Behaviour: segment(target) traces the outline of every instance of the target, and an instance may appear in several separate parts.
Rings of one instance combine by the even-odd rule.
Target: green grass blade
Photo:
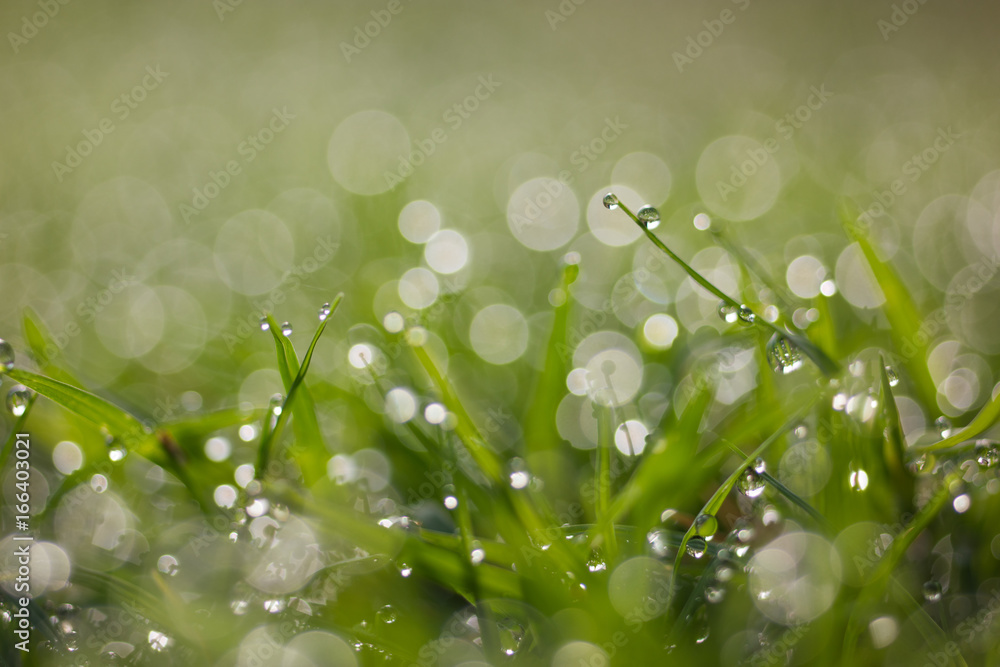
[[[567,364],[566,345],[569,317],[572,300],[568,295],[569,287],[575,280],[579,272],[579,265],[568,265],[563,268],[560,287],[568,296],[560,306],[553,307],[554,318],[542,371],[539,375],[534,387],[532,398],[528,403],[530,407],[524,417],[524,431],[525,451],[529,453],[558,446],[562,441],[557,430],[554,416],[565,392],[565,379],[568,371]]]
[[[420,364],[440,393],[443,404],[456,416],[458,421],[455,431],[476,463],[489,480],[496,484],[504,484],[503,475],[503,466],[498,456],[489,447],[459,398],[453,386],[441,373],[427,351],[421,346],[411,347]]]
[[[341,302],[344,294],[338,294],[331,305],[331,313],[319,324],[300,367],[292,343],[281,332],[278,324],[271,314],[267,316],[270,331],[275,343],[279,370],[286,390],[281,412],[273,428],[265,430],[258,454],[258,475],[265,475],[271,459],[273,447],[289,417],[294,415],[293,426],[296,442],[291,451],[309,487],[324,475],[327,453],[316,416],[315,405],[309,392],[303,383],[317,344],[333,314]]]
[[[839,372],[839,365],[804,335],[797,331],[785,331],[759,316],[755,318],[754,323],[762,328],[783,336],[795,343],[820,369],[826,376],[831,376]],[[623,204],[619,202],[619,207],[638,225],[652,243],[672,259],[697,283],[729,305],[739,308],[741,304],[723,292],[678,256],[658,237],[643,224],[639,221],[635,214]]]
[[[1000,417],[1000,393],[997,394],[976,416],[968,425],[952,435],[934,444],[912,447],[909,451],[918,452],[927,452],[948,449],[970,440],[995,424]],[[961,449],[971,448],[975,445],[971,443]]]
[[[752,452],[745,459],[741,465],[737,467],[717,490],[703,507],[700,513],[715,516],[745,468],[749,465],[787,431],[793,428],[817,399],[813,399],[793,414],[791,418],[786,421],[783,426],[768,437]],[[681,562],[686,551],[687,544],[694,535],[696,525],[692,524],[685,534],[676,556],[667,598],[667,609],[671,606],[677,586],[676,579],[681,568]]]
[[[9,377],[76,414],[104,429],[130,451],[141,445],[155,442],[153,436],[138,419],[123,409],[96,395],[74,386],[43,376],[19,369],[14,369],[8,372]]]
[[[854,203],[843,198],[838,209],[842,224],[851,239],[858,243],[873,274],[885,297],[885,302],[882,309],[889,321],[894,338],[925,405],[935,405],[937,391],[926,364],[927,354],[926,337],[918,335],[922,323],[922,319],[909,291],[890,264],[879,259],[867,233],[867,224],[861,220],[861,211]]]
[[[905,530],[894,539],[884,556],[879,561],[871,578],[862,590],[850,616],[844,640],[842,657],[847,664],[852,664],[859,639],[867,625],[862,616],[882,597],[892,573],[903,558],[906,552],[921,533],[947,504],[951,498],[950,485],[961,479],[961,473],[950,473],[943,481],[932,497],[920,510]]]

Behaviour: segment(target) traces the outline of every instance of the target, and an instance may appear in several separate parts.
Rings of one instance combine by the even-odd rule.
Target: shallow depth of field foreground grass
[[[26,606],[35,638],[24,655],[14,648],[17,601],[5,593],[4,664],[484,664],[602,665],[697,659],[750,664],[943,664],[990,663],[998,657],[995,613],[1000,606],[995,546],[981,537],[998,512],[1000,446],[983,436],[1000,414],[996,395],[965,425],[944,419],[910,445],[895,393],[907,390],[917,410],[933,413],[934,388],[922,353],[908,358],[892,351],[920,343],[918,311],[890,264],[878,260],[851,203],[841,203],[842,219],[884,293],[888,330],[861,353],[846,354],[844,341],[873,333],[860,325],[836,327],[837,295],[815,297],[811,305],[821,313],[805,334],[749,297],[743,305],[674,255],[653,232],[660,214],[649,206],[634,213],[609,192],[603,204],[629,217],[702,288],[717,294],[727,351],[687,368],[681,359],[654,371],[683,378],[651,429],[635,417],[651,409],[624,402],[632,358],[610,345],[569,376],[570,389],[585,400],[584,428],[595,428],[596,449],[573,451],[556,430],[572,360],[561,354],[571,337],[579,256],[571,253],[553,290],[548,344],[517,411],[473,419],[427,329],[390,312],[383,330],[360,324],[346,333],[355,392],[307,381],[312,357],[329,352],[322,335],[345,295],[323,304],[309,348],[295,351],[284,326],[269,314],[259,325],[273,341],[284,389],[265,410],[224,410],[145,420],[90,392],[52,354],[52,336],[29,311],[23,319],[29,350],[14,352],[5,341],[9,379],[22,384],[7,399],[16,420],[2,455],[11,462],[17,433],[33,431],[36,402],[48,399],[71,412],[65,425],[88,450],[107,448],[60,480],[31,522],[37,536],[31,586],[53,589]],[[335,405],[338,419],[365,422],[368,448],[331,455],[318,423]],[[727,365],[752,362],[761,369],[756,387],[732,406],[720,400]],[[741,261],[737,296],[783,288]],[[63,441],[52,455],[58,469],[81,449]],[[662,340],[655,315],[642,330],[647,348]],[[42,373],[21,369],[18,355],[33,357]],[[518,429],[514,447],[503,447],[501,431]],[[648,401],[666,401],[654,388],[643,393]],[[620,334],[598,332],[591,345]]]

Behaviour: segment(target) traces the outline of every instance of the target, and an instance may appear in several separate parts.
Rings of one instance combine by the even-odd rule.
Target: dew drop
[[[737,486],[740,492],[749,498],[757,498],[765,491],[765,482],[754,468],[748,466],[741,474],[737,481]]]
[[[686,553],[694,558],[699,559],[703,557],[707,550],[707,543],[702,537],[693,537],[688,542],[686,546]]]
[[[266,317],[260,317],[259,324],[261,331],[269,331],[269,323]]]
[[[775,334],[767,344],[767,359],[773,371],[782,374],[789,374],[801,368],[803,364],[802,354],[792,341],[780,334]]]
[[[510,618],[506,618],[497,623],[499,637],[500,649],[503,654],[507,656],[512,656],[516,655],[520,648],[525,634],[525,630],[523,626],[515,620]]]
[[[398,617],[395,608],[390,605],[385,605],[376,612],[376,618],[379,622],[387,625],[395,623]]]
[[[179,570],[179,562],[175,556],[168,554],[164,554],[157,560],[157,567],[160,572],[169,576],[175,576]]]
[[[411,576],[413,571],[411,566],[405,563],[399,563],[398,567],[400,574],[403,578],[407,578]]]
[[[849,475],[849,485],[852,490],[860,492],[866,490],[869,482],[867,473],[864,469],[859,468],[855,469],[852,469]]]
[[[753,469],[759,474],[763,474],[766,470],[766,464],[765,460],[761,457],[757,457],[754,461],[752,465]],[[796,433],[799,431],[796,429]],[[799,428],[804,428],[803,426]]]
[[[285,321],[280,326],[281,332],[284,336],[289,337],[293,332],[293,328],[290,322]]]
[[[952,426],[951,422],[946,416],[940,416],[935,420],[934,425],[937,429],[942,437],[947,437],[950,435]]]
[[[725,322],[731,324],[736,322],[739,318],[739,308],[725,301],[720,301],[718,308],[719,317]]]
[[[705,598],[707,602],[714,604],[722,601],[725,595],[725,591],[723,588],[710,586],[705,589]]]
[[[741,324],[746,325],[753,324],[756,319],[756,316],[748,306],[744,305],[740,305],[737,312],[738,318]]]
[[[458,500],[454,495],[449,495],[444,498],[443,505],[449,510],[455,510],[458,506]]]
[[[8,392],[6,399],[6,404],[7,408],[13,416],[18,417],[22,416],[26,410],[31,397],[31,391],[22,385],[17,385]]]
[[[607,564],[603,555],[599,550],[595,550],[591,554],[587,562],[587,567],[590,572],[599,572],[607,570]]]
[[[148,633],[147,640],[151,649],[155,652],[162,652],[169,647],[172,642],[171,638],[165,634],[154,630]]]
[[[910,462],[910,469],[916,473],[923,473],[932,471],[936,462],[935,458],[932,454],[924,453]]]
[[[617,209],[619,205],[619,200],[617,196],[613,193],[609,193],[604,196],[603,201],[604,206],[608,209],[611,210]]]
[[[474,542],[473,547],[470,553],[470,561],[474,566],[482,563],[486,556],[486,552],[478,542]]]
[[[273,415],[277,416],[282,413],[282,406],[284,402],[284,396],[279,393],[271,396],[269,400],[269,410]]]
[[[659,226],[661,219],[659,211],[655,207],[649,206],[644,206],[639,209],[636,216],[641,224],[648,230],[654,230]]]
[[[281,598],[272,599],[266,600],[263,605],[265,610],[269,613],[274,614],[279,613],[285,610],[287,606],[286,600]]]
[[[97,493],[103,493],[108,487],[108,479],[102,474],[98,473],[98,474],[93,475],[90,481],[91,488]]]
[[[124,459],[127,455],[127,451],[125,447],[119,444],[111,444],[108,449],[108,455],[110,460],[114,462],[118,462]]]
[[[418,326],[414,326],[407,330],[405,337],[408,344],[413,347],[421,347],[426,344],[428,337],[428,333],[425,328]]]
[[[1000,449],[994,441],[988,440],[979,440],[976,444],[976,460],[982,468],[991,468],[996,466],[1000,461]]]
[[[510,473],[509,479],[511,487],[515,489],[522,489],[528,486],[531,479],[529,474],[525,471],[515,471]]]
[[[318,311],[318,318],[320,322],[324,321],[330,316],[331,312],[331,304],[328,302],[322,304]]]
[[[694,525],[695,535],[702,537],[710,540],[718,530],[718,521],[714,515],[702,513],[695,518]]]
[[[941,584],[932,580],[923,584],[923,594],[925,599],[929,602],[938,602],[942,597],[942,589]]]
[[[14,368],[15,358],[13,347],[6,340],[0,339],[0,373],[12,370]]]
[[[895,370],[890,366],[885,366],[885,371],[889,386],[894,387],[898,386],[899,382],[899,377]]]

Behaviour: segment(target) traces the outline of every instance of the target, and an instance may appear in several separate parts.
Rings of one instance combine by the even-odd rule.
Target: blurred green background
[[[593,202],[612,183],[630,188],[664,214],[660,232],[689,259],[714,243],[690,224],[696,213],[746,220],[730,225],[732,235],[779,275],[800,254],[816,256],[831,275],[842,268],[848,300],[870,307],[873,298],[852,273],[846,240],[834,222],[835,195],[850,194],[865,209],[898,178],[906,188],[874,225],[917,297],[934,300],[992,238],[996,198],[997,129],[995,5],[923,3],[895,29],[892,3],[722,2],[706,5],[589,2],[480,4],[401,2],[393,15],[384,4],[66,3],[34,33],[24,22],[43,9],[35,3],[3,3],[0,24],[19,36],[0,58],[2,263],[0,330],[16,343],[21,308],[30,304],[65,344],[64,354],[90,384],[123,392],[145,407],[194,389],[209,403],[267,399],[277,377],[251,375],[271,362],[267,337],[244,335],[262,307],[298,327],[292,339],[308,337],[316,308],[339,290],[348,294],[337,329],[406,309],[394,284],[410,269],[427,265],[421,246],[400,235],[400,213],[411,200],[429,201],[441,227],[458,231],[468,253],[455,272],[437,275],[440,295],[473,286],[486,302],[507,300],[530,322],[544,309],[563,252],[581,251],[585,273],[577,298],[598,309],[617,280],[650,251],[624,219],[604,217]],[[565,169],[573,181],[525,238],[541,252],[518,242],[506,215],[519,186],[536,178],[555,178]],[[626,331],[651,310],[682,310],[680,331],[689,334],[704,324],[709,298],[684,315],[685,288],[670,267],[656,267],[645,303],[628,308],[620,323]],[[976,300],[954,333],[982,353],[1000,351],[990,335],[999,317],[993,297]],[[721,195],[718,186],[767,139],[779,146],[742,188]],[[940,129],[958,136],[912,181],[905,165],[933,145]],[[468,320],[440,315],[434,329],[468,351]],[[318,357],[315,373],[332,380],[347,361],[343,354]],[[412,151],[418,166],[390,191],[385,180]],[[967,212],[965,199],[927,207],[943,195],[973,196],[988,211]],[[593,230],[617,225],[627,232],[607,246]],[[337,246],[329,260],[303,265],[326,241]],[[530,185],[513,202],[523,208],[538,194]],[[266,301],[276,288],[286,297],[281,305]],[[538,349],[543,337],[531,335],[527,355]],[[427,275],[410,275],[421,294]],[[73,169],[75,147],[88,152]]]

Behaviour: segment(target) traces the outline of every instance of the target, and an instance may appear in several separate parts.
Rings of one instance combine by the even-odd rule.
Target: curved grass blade
[[[789,339],[810,358],[825,375],[831,376],[839,372],[839,365],[799,331],[786,331],[758,316],[754,321],[756,325]],[[723,292],[678,256],[658,237],[644,225],[626,205],[619,203],[619,207],[640,227],[650,241],[682,267],[687,274],[697,283],[730,306],[739,308],[741,304]]]
[[[155,439],[149,429],[134,416],[107,400],[77,387],[43,376],[19,369],[13,369],[7,373],[13,379],[76,414],[104,429],[129,450],[140,449],[140,454],[149,452],[146,445],[155,446]]]
[[[911,447],[909,451],[918,452],[929,452],[952,448],[959,444],[967,442],[995,424],[1000,418],[1000,393],[985,406],[968,425],[956,433],[936,443],[928,445]],[[974,443],[970,443],[964,447],[953,450],[957,452],[974,447]]]
[[[721,506],[745,468],[749,465],[787,431],[792,429],[816,400],[815,397],[792,415],[781,428],[776,431],[766,439],[752,452],[747,456],[742,464],[734,470],[703,507],[700,513],[714,516]],[[687,544],[694,535],[695,529],[695,522],[691,527],[687,530],[677,554],[671,576],[670,588],[668,592],[667,609],[671,607],[677,584],[676,579],[681,567],[681,562],[686,551]]]
[[[909,291],[891,265],[879,259],[867,233],[868,224],[862,220],[861,210],[849,199],[842,199],[838,208],[838,212],[845,231],[851,239],[858,243],[873,274],[885,297],[882,308],[889,322],[895,340],[901,352],[911,348],[914,352],[903,357],[925,405],[936,405],[937,390],[926,364],[927,344],[923,342],[926,337],[919,335],[922,319]]]

